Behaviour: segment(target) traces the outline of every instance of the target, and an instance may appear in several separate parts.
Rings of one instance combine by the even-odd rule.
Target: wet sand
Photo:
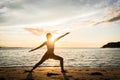
[[[0,68],[0,80],[120,80],[120,68],[116,69],[104,68],[77,68],[69,67],[65,67],[65,70],[68,72],[64,73],[61,73],[60,68],[61,67],[40,67],[35,70],[32,73],[24,72],[25,70],[29,70],[33,67],[13,67],[9,68],[5,67],[4,68]]]

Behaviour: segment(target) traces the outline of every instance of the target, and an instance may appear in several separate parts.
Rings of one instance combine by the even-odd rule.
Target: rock
[[[60,75],[56,73],[47,73],[48,78],[49,77],[55,75]]]
[[[108,43],[101,47],[104,48],[120,48],[120,42],[111,42],[109,43]]]
[[[99,72],[94,72],[90,74],[93,75],[98,75],[103,76],[103,74]]]

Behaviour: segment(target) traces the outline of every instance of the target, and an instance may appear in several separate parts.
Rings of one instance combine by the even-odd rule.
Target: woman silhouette
[[[60,60],[61,72],[65,72],[63,65],[63,58],[59,56],[54,54],[54,48],[55,42],[59,40],[61,38],[70,33],[68,31],[67,33],[57,38],[53,41],[51,41],[52,35],[51,33],[47,33],[46,35],[47,41],[46,41],[42,44],[36,48],[33,49],[28,52],[30,52],[40,48],[44,46],[45,44],[47,47],[47,51],[39,62],[36,64],[35,65],[30,71],[31,72],[41,64],[45,61],[45,60],[50,59]]]

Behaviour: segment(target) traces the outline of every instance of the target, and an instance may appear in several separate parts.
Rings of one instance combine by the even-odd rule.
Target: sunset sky
[[[53,36],[57,37],[67,32],[72,32],[56,43],[57,48],[58,47],[100,47],[105,44],[109,42],[115,42],[120,41],[120,0],[0,0],[0,46],[13,47],[34,47],[39,45],[47,39],[45,39],[45,35],[48,31],[49,32],[53,33]]]

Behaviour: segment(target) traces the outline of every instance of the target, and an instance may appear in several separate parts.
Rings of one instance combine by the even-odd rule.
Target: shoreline
[[[120,68],[81,68],[69,67],[65,67],[66,72],[67,71],[66,73],[62,73],[60,69],[60,67],[39,67],[35,69],[33,73],[26,73],[23,71],[28,70],[29,70],[33,67],[0,67],[0,80],[120,80]]]

